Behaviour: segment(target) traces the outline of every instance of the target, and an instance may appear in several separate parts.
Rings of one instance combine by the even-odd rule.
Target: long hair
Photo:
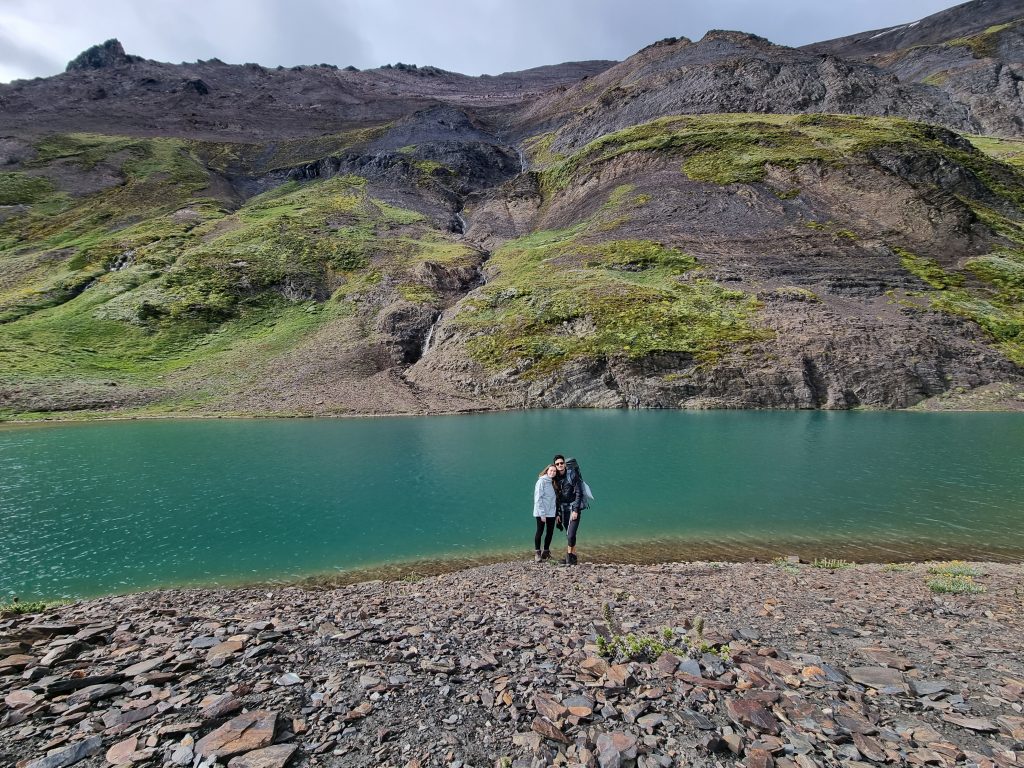
[[[559,490],[558,478],[557,470],[554,478],[551,478],[552,485],[557,499]],[[555,465],[551,464],[546,467],[540,472],[538,477],[542,477],[546,476],[547,471]]]

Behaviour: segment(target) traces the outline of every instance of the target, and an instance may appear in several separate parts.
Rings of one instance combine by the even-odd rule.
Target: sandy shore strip
[[[35,614],[0,618],[0,765],[39,768],[71,766],[405,766],[727,766],[810,768],[817,766],[911,765],[1019,768],[1024,765],[1024,570],[1020,564],[958,563],[934,574],[935,565],[800,564],[781,560],[774,563],[583,564],[575,568],[506,561],[418,579],[365,582],[328,589],[285,587],[218,590],[168,590],[85,601]],[[958,594],[933,591],[928,583],[977,590]]]

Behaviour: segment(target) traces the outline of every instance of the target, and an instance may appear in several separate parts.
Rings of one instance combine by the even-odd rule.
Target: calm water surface
[[[537,474],[555,452],[577,456],[597,498],[580,531],[583,559],[743,558],[787,553],[880,561],[942,557],[1021,559],[1024,554],[1024,418],[1021,414],[534,411],[467,416],[382,419],[128,422],[0,428],[0,599],[92,595],[179,584],[223,584],[302,577],[428,559],[474,558],[532,551],[532,487]]]

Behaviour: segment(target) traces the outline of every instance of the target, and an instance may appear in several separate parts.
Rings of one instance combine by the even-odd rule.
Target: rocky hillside
[[[699,42],[663,40],[619,64],[586,61],[479,79],[406,64],[364,72],[321,66],[275,70],[213,61],[171,66],[126,55],[116,40],[83,53],[62,76],[0,86],[0,415],[9,418],[54,414],[290,414],[413,413],[530,406],[847,408],[851,407],[1024,407],[1024,142],[979,134],[976,112],[953,92],[896,77],[875,65],[781,47],[740,33],[712,32]]]
[[[1024,10],[1016,0],[975,0],[911,23],[807,46],[809,51],[853,59],[871,64],[896,75],[902,84],[934,86],[954,102],[966,106],[978,132],[1006,136],[1021,136],[1024,131]]]

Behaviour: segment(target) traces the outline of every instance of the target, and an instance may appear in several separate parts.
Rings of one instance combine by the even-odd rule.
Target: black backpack
[[[581,493],[582,501],[581,510],[589,508],[589,502],[593,497],[588,495],[589,487],[584,482],[578,462],[575,458],[570,458],[566,460],[566,473],[569,478],[570,473],[574,473],[578,481],[581,485]]]

